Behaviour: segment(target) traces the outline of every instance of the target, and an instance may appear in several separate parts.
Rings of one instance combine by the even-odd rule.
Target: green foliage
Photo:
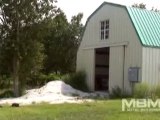
[[[76,56],[77,52],[81,39],[81,34],[83,30],[83,25],[81,24],[81,20],[83,16],[82,14],[78,14],[77,16],[73,16],[71,22],[68,22],[66,16],[63,12],[63,11],[59,9],[58,8],[56,17],[52,20],[50,28],[50,34],[47,36],[45,41],[44,42],[45,48],[45,52],[46,56],[44,69],[46,73],[55,72],[59,72],[63,74],[69,73],[71,72],[75,72],[76,60]]]
[[[136,3],[132,5],[132,7],[144,9],[146,9],[146,4],[142,3],[138,4]]]
[[[148,84],[144,83],[139,83],[135,84],[133,92],[133,96],[136,98],[148,98],[150,95],[150,86]]]
[[[14,87],[14,92],[16,96],[19,96],[20,88],[22,88],[25,83],[24,81],[26,80],[29,75],[40,70],[42,66],[42,63],[44,58],[42,41],[44,37],[48,33],[47,28],[48,30],[48,23],[49,19],[53,18],[55,11],[53,3],[56,1],[52,0],[1,0],[0,3],[0,29],[0,66],[1,64],[0,70],[1,74],[8,74],[13,77],[12,78]]]
[[[160,98],[160,84],[159,84],[155,86],[150,86],[150,98],[155,99]]]
[[[160,84],[156,85],[155,89],[155,93],[156,97],[160,98],[160,85],[158,85]]]
[[[81,71],[78,71],[80,72],[69,74],[68,74],[62,77],[62,78],[64,81],[66,83],[70,85],[74,88],[82,91],[88,91],[88,88],[86,82],[86,76],[85,72]]]
[[[126,90],[122,91],[122,90],[119,86],[115,86],[117,87],[112,88],[111,95],[110,93],[110,98],[114,99],[125,98],[131,97],[131,96]]]
[[[152,7],[151,11],[158,12],[160,12],[160,10],[159,10],[156,8]]]
[[[0,76],[4,75],[9,76],[11,84],[14,89],[15,96],[19,96],[23,91],[25,87],[29,85],[34,86],[38,86],[42,85],[51,80],[60,79],[60,74],[54,74],[59,72],[62,74],[70,73],[75,71],[76,63],[76,57],[77,51],[81,41],[81,35],[83,31],[83,26],[81,22],[83,16],[82,12],[77,15],[73,16],[70,22],[68,22],[65,14],[59,9],[55,9],[54,3],[57,1],[53,0],[46,0],[42,1],[36,0],[14,0],[8,1],[2,0],[0,3],[0,50]],[[0,83],[3,87],[8,88],[4,85],[4,81],[0,79]]]
[[[11,88],[11,78],[5,75],[1,75],[0,78],[0,90],[6,89],[7,88]]]
[[[133,93],[133,97],[138,98],[148,98],[155,99],[160,98],[160,85],[159,84],[157,85],[149,85],[146,83],[139,83],[135,85]]]
[[[27,86],[30,90],[30,88],[39,87],[43,85],[45,83],[46,75],[39,73],[35,74],[33,74],[29,77],[28,78],[26,82],[26,88]]]
[[[139,4],[135,3],[131,6],[133,7],[142,9],[146,9],[146,4],[142,3]],[[158,12],[160,11],[156,8],[152,7],[151,11]]]
[[[56,80],[60,80],[61,78],[61,74],[57,73],[51,73],[47,75],[42,73],[41,73],[34,75],[30,77],[31,78],[27,81],[27,85],[31,87],[39,87],[44,85],[50,81]]]
[[[7,98],[14,97],[14,94],[12,90],[5,90],[4,92],[0,93],[0,98]]]
[[[2,108],[0,108],[0,112],[1,120],[159,120],[160,116],[159,112],[158,111],[146,112],[143,111],[139,112],[122,112],[122,101],[120,100],[108,100],[104,101],[102,100],[98,100],[95,102],[84,103],[78,104],[66,104],[68,103],[60,104],[45,104],[47,103],[36,105],[25,106],[18,108],[14,108],[6,106],[5,106]]]
[[[56,80],[60,80],[61,78],[61,74],[59,73],[50,73],[47,77],[47,81]]]
[[[86,84],[86,76],[85,72],[80,71],[80,72],[70,74],[66,74],[62,76],[60,73],[51,73],[47,75],[42,73],[37,74],[33,76],[29,79],[28,78],[27,84],[28,86],[33,87],[39,87],[44,85],[50,81],[57,80],[64,80],[64,82],[70,85],[76,89],[78,89],[84,91],[88,91],[88,88]]]
[[[5,75],[1,75],[0,78],[0,98],[4,98],[13,97],[14,95],[13,96],[12,85],[12,81],[10,77]]]
[[[117,86],[117,87],[112,88],[112,91],[110,95],[111,98],[122,98],[122,92],[121,88]]]

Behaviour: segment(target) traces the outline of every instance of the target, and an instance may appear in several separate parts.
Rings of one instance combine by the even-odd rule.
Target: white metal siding
[[[81,50],[78,51],[77,58],[77,71],[85,71],[87,74],[86,78],[87,80],[87,84],[90,90],[93,91],[94,91],[94,64],[95,60],[94,57],[95,59],[94,53],[94,49],[86,50],[81,49]]]
[[[123,46],[118,46],[114,47],[111,47],[110,50],[110,61],[109,72],[110,70],[109,75],[109,88],[111,92],[112,88],[119,87],[122,89],[122,85],[123,81],[122,82],[123,78],[123,63],[124,57]]]
[[[124,54],[122,52],[123,45],[126,45],[127,42],[128,44],[126,48],[125,65],[125,69],[124,80],[125,78],[124,85],[126,90],[130,91],[131,87],[129,82],[128,79],[128,68],[131,67],[142,67],[142,47],[131,21],[126,10],[123,8],[106,4],[105,6],[98,10],[96,14],[94,14],[90,20],[89,20],[85,30],[82,42],[78,53],[85,54],[89,54],[88,50],[92,51],[91,55],[93,55],[93,50],[94,48],[107,47],[111,47],[110,52],[110,79],[109,77],[110,84],[109,89],[111,90],[113,86],[117,86],[117,82],[121,88],[122,85],[122,72],[123,68],[122,63],[122,58]],[[94,58],[90,56],[88,60],[88,56],[82,55],[81,56],[81,57],[79,55],[77,59],[78,64],[77,68],[78,70],[80,66],[83,66],[84,62],[82,59],[91,64],[88,66],[84,66],[84,69],[86,69],[89,71],[88,75],[89,77],[89,74],[93,76],[88,79],[88,81],[90,81],[94,82],[94,75],[89,73],[94,73],[94,65],[90,65],[94,63],[91,59],[95,59]],[[110,28],[109,39],[105,40],[100,40],[100,33],[99,35],[100,29],[100,21],[105,20],[106,20],[109,19],[110,21]],[[139,79],[141,80],[141,70],[140,73]],[[94,88],[93,83],[90,83],[92,87],[93,88]],[[86,57],[87,58],[81,58],[82,57]],[[118,65],[120,66],[116,66],[116,64]],[[92,78],[93,80],[89,80]]]
[[[143,70],[142,75],[142,81],[145,82],[149,83],[150,84],[157,85],[155,84],[160,84],[160,49],[156,48],[151,48],[143,47],[143,57],[142,72]]]

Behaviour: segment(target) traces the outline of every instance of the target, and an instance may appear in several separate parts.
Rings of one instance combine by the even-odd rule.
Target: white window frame
[[[109,39],[109,30],[110,24],[109,19],[101,21],[100,22],[100,40],[104,40]],[[103,23],[103,27],[102,25]]]

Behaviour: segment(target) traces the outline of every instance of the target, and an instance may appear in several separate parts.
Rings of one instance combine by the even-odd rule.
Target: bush
[[[137,98],[148,98],[155,99],[160,98],[160,84],[155,86],[156,85],[151,86],[145,83],[140,83],[135,85],[133,93],[134,93],[134,97]]]
[[[50,73],[50,74],[45,77],[47,77],[46,80],[48,82],[54,80],[60,80],[61,78],[61,74],[57,73]]]
[[[0,87],[1,85],[0,89],[2,90],[7,88],[11,88],[11,78],[5,75],[1,75],[3,76],[0,76]]]
[[[27,83],[26,83],[28,88],[30,89],[31,88],[38,87],[45,84],[46,79],[46,75],[41,73],[36,74],[32,75],[28,78],[27,79]]]
[[[157,85],[155,88],[155,96],[159,98],[160,98],[160,85]]]
[[[123,92],[119,86],[115,86],[117,87],[112,88],[112,92],[111,92],[110,96],[112,99],[125,98],[131,97],[131,96],[125,89]]]
[[[150,96],[153,100],[154,99],[160,98],[160,84],[159,84],[155,86],[153,86],[151,87],[150,92]]]
[[[62,78],[64,81],[66,83],[70,85],[74,88],[82,91],[88,91],[88,88],[86,82],[86,76],[85,72],[81,71],[76,73],[64,75]]]
[[[14,95],[13,91],[9,90],[8,90],[4,91],[4,92],[0,94],[0,98],[7,98],[14,97]]]
[[[47,75],[42,73],[38,73],[40,74],[32,75],[31,78],[27,81],[27,85],[29,86],[33,86],[32,87],[38,86],[38,87],[43,85],[49,82],[50,81],[57,80],[61,79],[61,74],[51,73]]]
[[[122,89],[121,91],[120,87],[116,86],[117,87],[112,88],[112,91],[110,95],[111,98],[121,98],[122,96]]]
[[[148,84],[144,83],[139,83],[135,84],[133,92],[133,96],[136,98],[146,98],[150,97],[150,88]]]

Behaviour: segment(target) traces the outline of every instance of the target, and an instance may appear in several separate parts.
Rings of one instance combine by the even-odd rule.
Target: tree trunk
[[[14,89],[14,93],[15,97],[21,96],[20,95],[20,86],[19,81],[20,83],[19,78],[20,65],[19,52],[19,45],[18,45],[20,41],[19,40],[19,29],[20,25],[19,18],[18,10],[16,10],[17,23],[16,28],[16,36],[17,50],[15,50],[13,61],[13,75]]]
[[[20,66],[18,57],[15,55],[13,59],[13,80],[14,84],[13,82],[14,86],[14,93],[15,97],[18,97],[20,94],[19,81],[19,70]]]

